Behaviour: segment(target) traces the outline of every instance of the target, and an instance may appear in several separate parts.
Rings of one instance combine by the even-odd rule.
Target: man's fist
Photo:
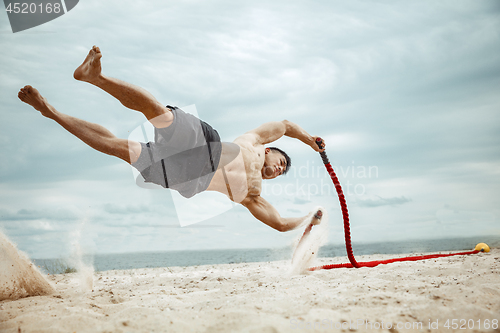
[[[326,144],[325,144],[324,140],[317,136],[314,136],[312,137],[314,142],[311,145],[311,146],[314,150],[318,152],[322,152],[325,151]],[[318,140],[319,138],[319,142]]]
[[[320,224],[323,214],[321,210],[317,210],[317,211],[313,216],[311,222],[312,225],[316,225]]]

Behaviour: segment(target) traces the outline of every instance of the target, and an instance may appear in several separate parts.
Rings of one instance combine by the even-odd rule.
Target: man
[[[167,188],[175,189],[185,197],[190,197],[202,191],[217,191],[226,195],[234,202],[242,204],[260,221],[279,231],[292,230],[305,222],[319,224],[321,217],[320,211],[312,217],[282,218],[275,208],[260,196],[262,188],[262,179],[272,179],[287,172],[291,164],[288,155],[277,148],[263,147],[285,135],[300,140],[318,152],[324,151],[324,144],[319,148],[315,142],[316,137],[310,135],[297,125],[286,120],[279,122],[269,122],[236,138],[233,143],[221,143],[217,132],[209,125],[175,107],[161,105],[149,92],[141,88],[114,78],[107,77],[101,73],[101,53],[98,47],[94,46],[84,61],[74,72],[75,79],[93,84],[115,97],[126,107],[143,113],[155,129],[155,142],[144,143],[118,138],[102,126],[58,112],[34,87],[26,86],[20,90],[18,97],[24,102],[32,106],[44,116],[54,120],[71,133],[96,150],[122,159],[140,171],[145,181],[155,183]]]

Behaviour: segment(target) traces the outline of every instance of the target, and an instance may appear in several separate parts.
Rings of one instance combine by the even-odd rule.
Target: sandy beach
[[[77,273],[47,276],[57,291],[52,295],[0,301],[0,331],[5,332],[290,332],[294,331],[333,332],[373,332],[437,332],[500,331],[498,322],[500,318],[500,249],[493,249],[488,253],[382,265],[373,268],[323,270],[287,277],[290,261],[144,269],[97,272],[93,274],[93,290],[85,290]],[[388,259],[394,255],[358,256],[357,261]],[[316,260],[321,264],[345,262],[345,258],[323,258]]]

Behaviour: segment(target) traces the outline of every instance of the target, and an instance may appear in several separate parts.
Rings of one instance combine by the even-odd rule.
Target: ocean
[[[95,271],[122,270],[144,268],[209,265],[254,262],[266,262],[291,259],[292,251],[291,247],[274,249],[237,249],[203,250],[160,252],[152,252],[86,255],[82,258],[84,263],[93,265]],[[395,242],[363,243],[352,243],[354,256],[378,254],[405,254],[447,251],[468,251],[473,249],[477,243],[484,242],[492,248],[500,248],[500,236],[484,236],[478,237],[443,239],[399,241]],[[73,268],[69,260],[61,258],[58,259],[33,259],[34,263],[46,273],[55,274],[70,272]],[[328,244],[321,247],[318,252],[318,257],[347,257],[345,244]]]

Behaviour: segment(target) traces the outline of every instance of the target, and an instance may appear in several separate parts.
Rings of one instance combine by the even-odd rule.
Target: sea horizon
[[[73,258],[38,258],[31,260],[46,273],[55,274],[73,271],[78,265],[77,261],[82,262],[87,266],[93,266],[96,271],[119,270],[165,267],[210,265],[290,260],[293,252],[292,246],[277,248],[220,249],[159,251],[85,255],[78,259]],[[500,235],[496,236],[481,236],[454,238],[375,242],[352,242],[354,256],[381,254],[405,254],[447,251],[468,251],[473,249],[477,243],[484,242],[492,248],[500,247]],[[318,257],[347,257],[345,244],[325,244],[319,248]]]

